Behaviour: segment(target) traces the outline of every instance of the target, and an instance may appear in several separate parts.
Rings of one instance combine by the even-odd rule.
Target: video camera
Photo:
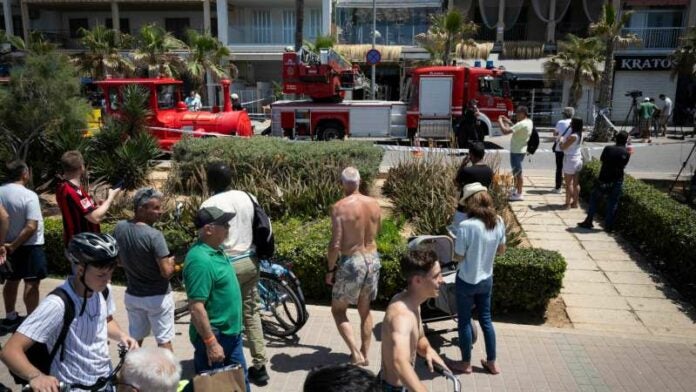
[[[635,99],[635,98],[642,97],[643,94],[641,90],[632,90],[625,93],[626,98],[627,97],[629,97],[629,96]]]

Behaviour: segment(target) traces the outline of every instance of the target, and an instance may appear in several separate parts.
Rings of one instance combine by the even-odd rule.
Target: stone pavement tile
[[[583,241],[606,242],[612,242],[612,243],[616,242],[616,238],[614,236],[610,235],[603,231],[590,232],[582,230],[584,231],[578,231],[574,233],[579,241]]]
[[[620,253],[625,251],[623,247],[615,242],[603,241],[597,241],[589,239],[580,238],[580,243],[583,247],[589,251],[597,250],[595,251],[605,252]]]
[[[633,313],[627,310],[603,309],[594,309],[574,307],[567,307],[566,311],[572,323],[590,323],[601,324],[601,323],[632,326],[641,326],[640,322]]]
[[[545,249],[561,251],[576,252],[583,252],[584,250],[577,241],[573,240],[568,241],[556,240],[530,240],[535,247],[541,247]]]
[[[567,270],[587,270],[598,271],[599,269],[597,265],[593,260],[589,259],[567,259],[566,257]]]
[[[560,227],[562,226],[553,225],[537,224],[526,223],[522,225],[525,232],[557,232],[560,230],[564,230]]]
[[[562,231],[544,232],[526,231],[527,237],[530,239],[553,240],[556,241],[573,241],[574,239],[571,233],[566,231]]]
[[[667,326],[648,326],[648,330],[653,334],[659,336],[681,336],[693,339],[696,338],[696,328],[683,328]]]
[[[562,298],[567,307],[591,308],[600,309],[606,309],[629,310],[631,309],[625,298],[617,296],[586,295],[574,294],[563,294]]]
[[[666,298],[674,294],[672,290],[663,286],[639,284],[614,284],[614,286],[622,296],[631,297],[658,298]]]
[[[643,284],[645,285],[658,284],[662,281],[657,276],[649,274],[645,272],[628,272],[624,271],[620,272],[616,271],[607,271],[606,274],[609,279],[612,283],[627,284]]]
[[[606,283],[575,282],[570,281],[564,282],[561,291],[562,294],[570,293],[573,294],[602,295],[608,296],[611,295],[615,296],[619,295],[613,285]]]
[[[556,226],[567,226],[561,220],[554,216],[546,216],[532,215],[530,216],[517,216],[519,222],[524,228],[528,224],[536,224]]]
[[[625,297],[624,297],[632,308],[637,311],[651,311],[656,312],[665,311],[682,312],[693,311],[693,308],[687,304],[672,299],[658,298]]]
[[[631,334],[639,334],[648,335],[650,332],[648,328],[642,325],[628,325],[608,323],[596,323],[574,322],[573,327],[578,330],[584,330],[619,333],[630,335]]]
[[[645,271],[644,268],[648,269],[650,266],[644,266],[634,261],[597,261],[596,263],[601,270],[606,271],[629,272],[650,272],[649,270]]]
[[[628,254],[624,252],[611,252],[603,250],[595,249],[586,249],[592,259],[596,261],[633,261],[636,259]]]
[[[636,310],[635,312],[642,322],[647,326],[662,327],[666,326],[684,328],[696,328],[696,323],[689,317],[676,309],[666,309],[666,311],[659,312]]]
[[[603,272],[599,271],[583,270],[566,270],[563,281],[566,282],[581,282],[604,283],[609,283],[609,282]]]

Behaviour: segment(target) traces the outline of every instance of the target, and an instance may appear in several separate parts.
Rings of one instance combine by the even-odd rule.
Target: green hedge
[[[497,258],[494,265],[493,307],[499,312],[519,310],[532,311],[543,310],[550,299],[558,295],[566,265],[565,261],[558,252],[540,249],[518,248],[509,248],[506,254]],[[307,299],[323,301],[330,299],[331,290],[324,283],[327,250],[331,235],[331,223],[329,217],[304,223],[298,219],[290,219],[274,223],[277,247],[277,258],[293,262],[293,269],[300,279]],[[382,258],[382,267],[379,286],[378,303],[385,304],[406,286],[400,270],[399,261],[406,249],[406,242],[400,233],[404,222],[384,219],[378,238],[378,249]],[[46,219],[45,224],[46,250],[49,263],[49,272],[53,275],[64,275],[69,273],[70,267],[62,252],[62,225],[60,219]],[[183,235],[170,229],[164,232],[170,245]],[[114,275],[114,282],[126,282],[122,269],[117,269]],[[113,230],[114,224],[102,224],[102,230],[109,233]]]
[[[493,309],[497,312],[516,311],[543,311],[549,300],[557,296],[562,288],[562,281],[567,264],[562,255],[555,251],[533,248],[508,248],[505,254],[496,258],[494,265]]]
[[[227,138],[186,139],[176,144],[173,151],[174,169],[170,176],[170,185],[177,189],[183,189],[189,192],[200,193],[204,183],[202,168],[210,162],[222,160],[229,164],[234,174],[234,188],[248,191],[256,195],[267,212],[274,219],[292,216],[310,218],[326,216],[331,205],[341,198],[340,173],[345,167],[353,165],[360,170],[364,193],[377,174],[383,153],[382,149],[365,142],[342,141],[322,142],[293,142],[275,138],[256,137],[247,139]]]
[[[625,175],[622,198],[621,196],[615,222],[615,229],[623,234],[624,238],[643,251],[649,261],[659,269],[665,272],[674,286],[692,303],[696,303],[696,253],[693,248],[696,243],[696,211],[674,200],[665,193],[648,184]],[[583,197],[587,200],[599,173],[600,165],[599,161],[594,161],[584,166],[580,176]],[[598,206],[598,214],[604,214],[606,198]]]

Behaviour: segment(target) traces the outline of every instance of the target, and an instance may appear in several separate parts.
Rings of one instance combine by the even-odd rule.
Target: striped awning
[[[442,8],[442,0],[376,0],[375,8],[424,8],[428,7],[435,8]],[[336,8],[372,8],[373,4],[373,0],[337,0],[336,4]]]

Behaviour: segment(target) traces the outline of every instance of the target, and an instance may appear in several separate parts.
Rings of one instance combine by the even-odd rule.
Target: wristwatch
[[[327,269],[327,273],[335,273],[338,267],[337,266],[336,264],[333,269]]]

